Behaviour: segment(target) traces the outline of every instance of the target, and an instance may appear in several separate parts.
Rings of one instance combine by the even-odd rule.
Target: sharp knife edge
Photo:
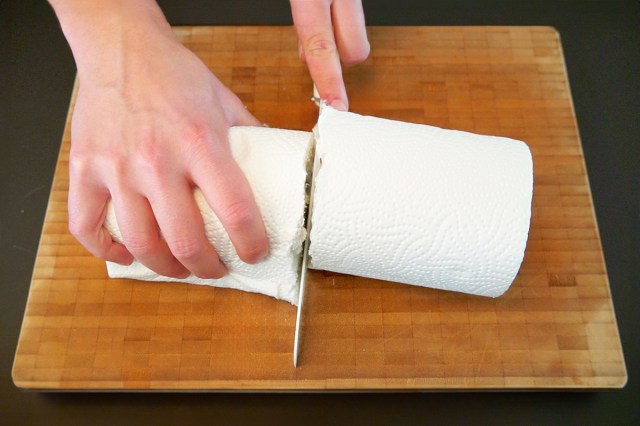
[[[311,219],[313,206],[313,202],[315,190],[315,178],[320,165],[319,157],[316,153],[314,145],[313,152],[313,163],[309,199],[305,221],[306,229],[307,233],[303,249],[301,267],[299,277],[299,294],[294,338],[293,359],[294,368],[297,366],[300,348],[302,321],[307,272],[308,254],[310,243]],[[313,87],[313,97],[310,99],[321,108],[321,101],[315,84]],[[314,137],[317,143],[318,135],[316,129],[314,129]]]
[[[301,320],[303,311],[308,259],[308,253],[310,244],[311,218],[311,214],[313,207],[313,203],[315,188],[315,178],[319,167],[320,161],[319,156],[314,154],[313,171],[311,180],[311,184],[307,214],[306,225],[307,233],[304,245],[302,262],[299,281],[300,283],[298,305],[296,319],[293,356],[294,360],[294,367],[297,367],[300,343],[301,326],[302,326]]]

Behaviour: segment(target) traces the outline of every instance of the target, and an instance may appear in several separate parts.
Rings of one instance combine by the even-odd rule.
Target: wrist
[[[55,11],[74,56],[80,80],[96,80],[105,83],[118,79],[126,67],[125,61],[139,52],[145,54],[155,41],[178,42],[155,0],[98,0],[94,1],[78,0],[49,0]]]

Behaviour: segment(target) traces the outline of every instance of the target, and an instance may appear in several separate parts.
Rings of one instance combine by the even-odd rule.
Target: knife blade
[[[313,206],[313,198],[315,187],[315,177],[319,168],[319,157],[314,154],[313,172],[312,173],[309,200],[306,222],[307,235],[304,244],[302,262],[299,277],[299,295],[296,319],[293,356],[294,362],[294,367],[297,367],[300,348],[302,321],[306,283],[308,263],[308,254],[310,242],[309,236],[312,224],[311,221],[311,214]]]
[[[312,224],[311,221],[315,188],[315,178],[320,165],[320,159],[316,154],[314,145],[312,154],[313,161],[312,172],[309,184],[310,191],[309,194],[309,200],[305,217],[306,236],[303,247],[302,258],[299,275],[299,292],[294,339],[293,360],[294,368],[297,367],[300,350],[302,324],[302,320],[307,273],[308,263],[308,254],[310,243],[310,233]],[[322,109],[322,102],[319,96],[316,86],[314,84],[313,89],[313,95],[311,100]],[[314,128],[314,135],[317,140],[317,132]]]

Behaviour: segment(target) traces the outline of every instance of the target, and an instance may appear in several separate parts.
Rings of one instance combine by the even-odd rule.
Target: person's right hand
[[[111,28],[104,34],[97,29],[93,47],[77,39],[82,35],[65,28],[78,64],[80,85],[72,124],[72,143],[70,157],[69,221],[70,232],[95,256],[127,265],[135,258],[157,273],[166,276],[183,278],[191,274],[204,278],[219,278],[227,272],[205,235],[203,222],[192,195],[193,188],[198,187],[226,229],[240,258],[249,263],[260,261],[268,253],[268,243],[264,226],[248,182],[231,156],[227,136],[230,125],[260,125],[234,94],[217,79],[197,57],[176,40],[154,3],[145,4],[141,14],[136,14],[137,2],[125,2],[128,14],[109,20],[110,15],[98,14]],[[124,245],[115,242],[103,227],[107,203],[112,199]],[[149,25],[149,14],[154,20]]]
[[[366,60],[370,52],[370,45],[368,41],[362,4],[361,0],[290,0],[291,9],[294,23],[298,37],[299,56],[307,65],[312,79],[322,100],[326,101],[328,105],[340,110],[348,110],[348,100],[342,74],[342,66],[353,66]]]

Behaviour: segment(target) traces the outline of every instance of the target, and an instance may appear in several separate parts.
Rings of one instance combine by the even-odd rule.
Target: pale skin
[[[202,278],[220,278],[228,272],[204,234],[203,222],[192,196],[193,188],[199,187],[228,233],[240,258],[247,263],[258,263],[267,256],[269,248],[264,225],[247,180],[231,156],[227,138],[229,126],[261,126],[261,122],[245,109],[239,98],[223,85],[195,55],[179,43],[154,0],[50,0],[73,52],[78,69],[79,89],[72,125],[72,144],[70,156],[69,227],[72,234],[96,257],[127,265],[135,259],[159,274],[179,278],[195,275]],[[342,66],[354,65],[367,59],[369,48],[360,0],[290,0],[297,35],[300,58],[305,61],[321,98],[337,109],[348,110],[348,100],[342,76]],[[110,198],[113,203],[124,244],[113,241],[102,225]]]

